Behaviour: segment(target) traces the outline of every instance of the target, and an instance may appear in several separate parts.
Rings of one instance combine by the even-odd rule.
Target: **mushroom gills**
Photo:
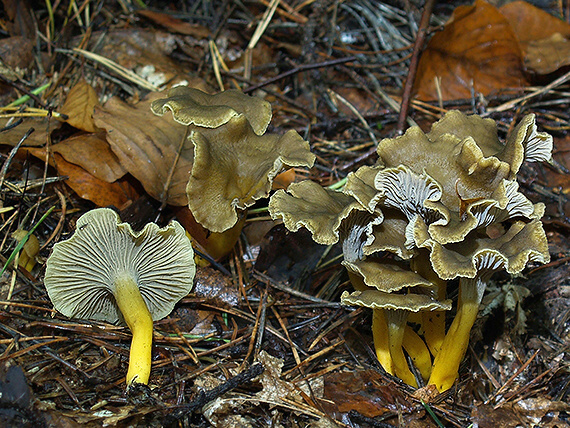
[[[135,383],[148,384],[151,368],[153,328],[153,321],[149,310],[132,275],[125,273],[117,277],[115,281],[115,298],[118,306],[126,322],[132,333],[132,341],[130,349],[129,364],[126,380],[127,387]]]

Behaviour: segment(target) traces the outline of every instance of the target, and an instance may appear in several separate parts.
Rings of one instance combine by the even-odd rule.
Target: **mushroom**
[[[18,229],[13,232],[11,236],[19,243],[23,240],[27,238],[26,242],[23,246],[19,256],[18,263],[19,266],[25,269],[30,273],[36,264],[36,257],[38,254],[40,249],[40,245],[38,239],[33,233],[28,235],[28,230]]]
[[[386,322],[388,334],[382,345],[388,348],[393,367],[386,371],[394,374],[410,386],[417,386],[416,380],[407,364],[403,349],[405,347],[426,381],[431,369],[431,360],[425,344],[421,340],[406,323],[409,312],[440,310],[450,310],[452,301],[440,302],[428,295],[410,292],[405,294],[384,292],[377,290],[369,289],[364,291],[357,291],[352,293],[344,292],[341,297],[341,304],[367,307],[374,309],[374,319],[379,323]]]
[[[528,261],[545,262],[549,259],[545,234],[538,219],[544,214],[543,204],[534,204],[518,191],[516,175],[523,161],[548,161],[552,147],[552,138],[546,134],[537,132],[533,114],[526,116],[516,128],[503,146],[499,143],[495,122],[450,111],[425,134],[417,127],[410,128],[404,136],[379,142],[379,163],[385,167],[376,176],[375,185],[379,192],[376,202],[382,211],[385,206],[400,210],[409,221],[406,231],[406,247],[418,254],[412,261],[412,268],[444,290],[445,281],[460,277],[460,292],[457,314],[449,330],[442,339],[442,324],[435,325],[434,320],[422,320],[424,335],[435,357],[432,373],[429,380],[441,391],[451,388],[468,344],[470,330],[475,320],[486,282],[495,270],[504,268],[510,273],[519,273]],[[489,226],[508,232],[492,238],[486,234]]]
[[[175,304],[191,290],[195,271],[193,250],[182,226],[174,221],[162,229],[154,223],[149,223],[139,232],[134,232],[129,224],[120,222],[120,218],[113,210],[101,208],[87,212],[77,220],[75,233],[70,239],[56,244],[48,260],[44,282],[49,296],[55,308],[67,317],[105,321],[115,324],[126,323],[133,335],[130,352],[129,366],[126,378],[127,387],[134,383],[147,384],[150,376],[153,322],[167,316],[172,310]]]
[[[354,304],[373,308],[373,320],[372,327],[376,354],[380,363],[387,372],[396,375],[412,385],[417,385],[403,356],[402,345],[414,361],[425,379],[429,377],[431,366],[431,357],[423,340],[406,324],[407,310],[386,312],[379,302],[368,306],[359,296],[387,296],[391,299],[408,299],[397,293],[410,289],[432,289],[434,284],[404,267],[406,262],[380,258],[380,254],[387,251],[401,259],[408,259],[414,255],[404,247],[406,223],[405,216],[393,209],[388,208],[382,212],[374,209],[371,203],[377,192],[372,185],[378,169],[363,167],[348,177],[347,184],[343,192],[323,188],[315,182],[307,181],[290,185],[286,191],[278,190],[270,199],[269,210],[274,218],[281,217],[289,230],[295,231],[304,226],[311,232],[314,240],[319,243],[328,245],[340,242],[343,252],[343,264],[347,270],[352,284],[359,294],[353,294],[342,301],[346,304]],[[426,298],[431,303],[426,306],[410,306],[408,311],[418,311],[450,308],[450,302],[438,302],[427,296],[418,297],[424,304]],[[414,302],[413,296],[409,301]]]
[[[270,104],[262,99],[246,95],[236,90],[229,90],[213,95],[189,87],[176,87],[169,91],[166,98],[155,100],[151,107],[154,113],[161,116],[170,110],[175,121],[188,127],[188,140],[194,145],[194,159],[186,190],[189,208],[194,219],[209,232],[198,230],[198,234],[209,235],[208,241],[203,239],[199,241],[206,248],[221,254],[217,241],[225,241],[224,237],[208,234],[225,232],[235,226],[245,210],[259,199],[268,196],[274,177],[285,167],[312,167],[315,157],[310,151],[308,143],[302,139],[296,131],[291,130],[283,135],[264,134],[272,117]],[[228,232],[237,239],[241,227]],[[190,221],[184,221],[187,230],[196,229]],[[190,216],[186,215],[186,220],[190,220]]]
[[[222,232],[235,225],[239,217],[238,210],[243,210],[254,204],[256,200],[267,197],[271,189],[273,179],[285,166],[290,167],[312,166],[315,156],[310,152],[308,143],[302,139],[296,131],[291,130],[283,135],[269,134],[258,136],[244,116],[238,116],[229,120],[225,125],[210,129],[191,130],[188,138],[194,144],[195,158],[187,187],[188,205],[197,221],[212,232]]]
[[[528,262],[546,263],[549,257],[545,233],[539,220],[544,212],[544,204],[534,204],[518,191],[516,175],[523,161],[549,161],[553,139],[547,134],[537,132],[534,115],[526,115],[503,144],[499,141],[496,124],[492,120],[450,111],[426,134],[418,127],[412,127],[401,137],[382,140],[378,146],[378,163],[372,167],[363,167],[350,174],[345,187],[334,199],[339,205],[333,209],[313,183],[290,186],[290,195],[277,192],[270,203],[272,217],[282,217],[290,231],[306,226],[316,241],[330,244],[339,241],[343,244],[344,265],[357,292],[342,296],[343,303],[370,307],[374,309],[373,328],[377,356],[383,367],[413,385],[413,380],[402,354],[402,346],[420,369],[423,377],[443,391],[451,387],[457,375],[459,364],[464,355],[486,282],[495,270],[503,268],[511,274],[520,272]],[[446,334],[443,312],[450,308],[446,295],[447,280],[460,279],[460,293],[456,318]],[[412,304],[417,295],[431,299],[434,305],[423,311]],[[419,337],[406,320],[420,323]],[[396,307],[388,302],[397,299],[410,304]],[[432,368],[424,340],[435,359]]]
[[[232,89],[215,94],[209,94],[198,89],[185,86],[178,86],[168,90],[167,97],[153,101],[151,108],[154,114],[162,116],[167,110],[171,111],[175,121],[186,126],[191,125],[204,128],[218,128],[238,116],[244,116],[251,126],[254,132],[258,135],[264,134],[271,120],[272,115],[270,103],[260,98],[247,95],[238,90]]]
[[[448,280],[459,277],[459,296],[456,315],[435,358],[429,384],[434,384],[440,392],[449,389],[453,384],[457,376],[460,363],[467,349],[470,331],[476,319],[486,285],[493,273],[500,269],[504,269],[510,274],[516,274],[522,271],[528,262],[546,263],[550,260],[546,235],[539,220],[535,219],[527,223],[522,220],[515,220],[503,235],[493,238],[481,235],[475,231],[470,234],[460,243],[442,245],[430,237],[425,227],[416,229],[415,238],[419,245],[430,249],[430,259],[434,270],[441,279]]]

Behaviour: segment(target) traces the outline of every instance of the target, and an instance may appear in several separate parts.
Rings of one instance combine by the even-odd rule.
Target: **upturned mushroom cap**
[[[341,295],[341,304],[353,306],[362,306],[374,309],[403,310],[414,312],[440,310],[451,310],[451,300],[446,300],[441,302],[426,294],[419,294],[411,293],[403,294],[382,292],[382,291],[370,289],[369,290],[357,291],[350,293],[346,291]]]
[[[273,219],[282,218],[287,230],[296,231],[303,227],[307,228],[311,233],[315,242],[326,245],[330,245],[339,241],[341,224],[354,210],[366,212],[365,208],[352,197],[341,192],[324,188],[317,183],[308,180],[291,184],[287,190],[279,190],[270,198],[269,211]]]
[[[208,128],[216,128],[225,124],[237,116],[244,115],[257,135],[262,135],[266,130],[272,116],[270,103],[258,97],[249,96],[238,90],[229,90],[211,95],[200,90],[184,86],[178,86],[169,90],[166,98],[155,100],[151,106],[152,112],[162,117],[167,110],[172,111],[173,118],[177,122],[184,125],[193,125]]]
[[[513,222],[506,232],[500,236],[495,238],[479,236],[475,231],[460,243],[443,245],[428,236],[426,227],[414,229],[415,239],[419,246],[430,250],[430,260],[434,270],[441,279],[448,280],[459,277],[474,278],[480,275],[489,275],[500,269],[504,269],[512,275],[521,272],[528,262],[548,263],[550,259],[546,235],[539,220],[535,219],[527,223],[521,220]]]
[[[404,267],[398,263],[388,260],[378,261],[371,258],[367,258],[363,260],[353,262],[349,262],[345,260],[342,263],[349,271],[358,275],[363,278],[364,284],[369,287],[385,293],[392,293],[404,289],[417,287],[421,287],[427,289],[436,287],[436,285],[409,269]]]
[[[523,160],[548,160],[553,141],[549,135],[537,133],[533,115],[525,116],[503,148],[498,139],[494,122],[452,111],[434,125],[430,133],[425,134],[417,127],[410,128],[404,136],[381,141],[378,148],[379,162],[386,167],[378,172],[375,183],[380,195],[372,202],[377,202],[380,209],[384,206],[394,207],[405,213],[410,222],[408,236],[419,219],[428,225],[430,233],[434,239],[443,244],[461,241],[474,229],[517,216],[532,219],[540,218],[542,212],[541,207],[535,206],[519,192],[514,178]]]
[[[123,323],[123,317],[113,297],[115,279],[120,276],[128,275],[133,277],[154,320],[159,320],[171,312],[175,304],[192,289],[195,267],[192,246],[182,227],[176,221],[163,228],[153,223],[147,224],[141,232],[134,232],[129,224],[121,222],[119,217],[112,209],[100,208],[88,212],[78,219],[74,235],[68,240],[55,244],[52,254],[47,262],[45,283],[48,294],[56,309],[67,317],[106,321],[112,323]]]
[[[256,200],[267,196],[271,189],[273,178],[285,167],[311,167],[316,157],[310,151],[309,145],[296,131],[291,130],[281,136],[274,134],[256,135],[247,119],[241,114],[230,119],[225,125],[210,129],[203,128],[192,130],[188,138],[193,142],[195,149],[194,162],[186,190],[188,198],[189,207],[197,221],[212,232],[222,232],[233,226],[239,217],[235,209],[244,209],[254,204]]]
[[[538,132],[534,114],[529,114],[522,119],[510,135],[502,151],[498,153],[498,157],[505,162],[508,162],[511,166],[511,172],[509,179],[513,180],[520,168],[523,162],[533,162],[548,161],[552,158],[553,140],[552,136],[547,133]]]
[[[375,211],[375,208],[378,192],[375,186],[375,178],[383,168],[382,166],[376,166],[372,167],[366,166],[362,166],[355,171],[348,174],[346,183],[342,192],[353,197],[365,208],[372,213]]]

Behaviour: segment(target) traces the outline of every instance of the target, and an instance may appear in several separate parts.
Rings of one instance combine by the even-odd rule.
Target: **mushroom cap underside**
[[[123,322],[123,318],[113,296],[115,279],[126,275],[133,278],[154,320],[161,319],[171,312],[175,304],[192,289],[195,267],[192,246],[181,225],[174,221],[162,228],[151,222],[138,232],[134,232],[128,223],[122,223],[118,215],[112,209],[100,208],[88,212],[78,219],[75,232],[71,238],[56,244],[47,262],[46,273],[44,280],[49,297],[57,310],[68,317],[106,321],[112,323]]]

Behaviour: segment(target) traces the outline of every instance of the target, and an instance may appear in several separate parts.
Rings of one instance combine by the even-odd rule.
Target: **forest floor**
[[[534,9],[522,2],[466,2],[333,0],[151,2],[142,0],[25,1],[4,0],[0,17],[0,191],[0,259],[4,268],[0,282],[0,425],[4,426],[343,427],[564,427],[570,425],[570,136],[570,23],[568,2],[552,2],[552,9]],[[169,316],[155,323],[151,383],[124,393],[131,335],[129,328],[96,321],[68,319],[54,310],[44,286],[45,263],[55,243],[71,236],[80,215],[96,207],[114,206],[125,220],[139,226],[154,220],[162,226],[181,213],[179,208],[152,194],[145,169],[122,164],[113,154],[98,111],[106,111],[130,130],[148,125],[136,106],[176,84],[189,84],[212,93],[231,88],[269,100],[274,111],[269,131],[281,134],[293,128],[308,142],[317,159],[313,168],[294,168],[277,177],[274,189],[308,178],[325,186],[340,187],[348,173],[375,162],[377,143],[416,124],[426,131],[451,108],[494,119],[502,141],[525,114],[534,112],[539,131],[549,132],[554,138],[553,162],[525,164],[517,176],[522,194],[546,207],[542,221],[548,238],[551,261],[543,265],[530,263],[521,275],[496,274],[489,287],[455,386],[425,401],[418,391],[383,371],[373,351],[370,310],[341,306],[340,293],[352,289],[338,247],[315,244],[305,229],[292,233],[268,215],[266,197],[250,207],[241,236],[229,254],[197,271],[194,289]],[[26,257],[13,234],[17,230],[32,231],[38,245],[29,264],[14,268],[14,256]],[[108,100],[120,100],[128,113],[122,113]],[[127,132],[138,148],[145,140]],[[448,293],[457,295],[457,283],[450,281]]]

